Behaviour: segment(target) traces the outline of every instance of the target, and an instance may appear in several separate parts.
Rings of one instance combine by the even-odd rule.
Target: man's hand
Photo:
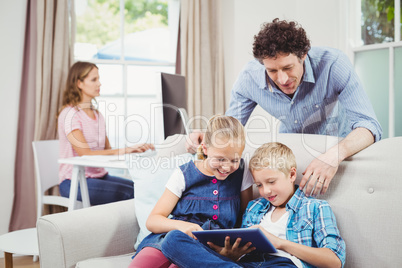
[[[197,149],[198,147],[201,143],[203,139],[204,135],[205,134],[199,131],[194,131],[187,136],[186,141],[186,151],[193,154],[197,152]]]
[[[374,137],[368,129],[364,128],[356,128],[335,146],[331,147],[328,151],[312,161],[303,173],[303,176],[300,185],[300,189],[302,189],[307,185],[305,192],[307,196],[312,195],[324,194],[327,190],[331,181],[336,173],[341,162],[345,159],[374,143]]]
[[[306,191],[305,189],[306,196],[316,196],[320,194],[324,194],[327,190],[331,181],[336,173],[340,164],[339,159],[339,155],[337,150],[329,150],[329,151],[321,155],[310,163],[306,169],[303,173],[302,179],[300,183],[300,189],[303,189],[306,185]]]
[[[242,238],[237,238],[234,244],[232,246],[230,243],[230,238],[228,235],[225,239],[225,242],[224,247],[221,247],[216,245],[211,242],[207,242],[211,249],[223,256],[227,257],[236,262],[237,261],[245,254],[249,253],[254,250],[255,250],[255,247],[252,247],[252,243],[250,242],[246,243],[244,246],[240,247],[241,239]]]

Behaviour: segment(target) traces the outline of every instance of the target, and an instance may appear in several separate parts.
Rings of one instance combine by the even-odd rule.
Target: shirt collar
[[[315,80],[313,71],[310,60],[308,54],[304,62],[304,67],[305,71],[303,77],[303,81],[306,82],[315,83]]]
[[[296,189],[294,194],[291,198],[286,205],[287,209],[293,210],[295,212],[299,209],[305,196],[304,192],[301,190],[300,190],[298,185],[294,185]]]

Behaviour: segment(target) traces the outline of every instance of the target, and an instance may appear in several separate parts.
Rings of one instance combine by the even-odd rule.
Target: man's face
[[[279,54],[274,58],[267,58],[262,61],[266,69],[268,75],[275,83],[280,90],[286,94],[294,94],[298,87],[301,82],[302,77],[304,73],[304,62],[306,55],[301,59],[293,54]]]

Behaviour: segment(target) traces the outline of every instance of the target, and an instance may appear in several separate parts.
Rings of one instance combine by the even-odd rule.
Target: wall
[[[328,0],[324,1],[316,0],[283,0],[279,1],[271,0],[222,0],[222,19],[224,32],[225,64],[225,78],[227,102],[229,104],[231,88],[238,74],[249,60],[253,59],[252,52],[253,37],[260,29],[262,23],[271,21],[275,18],[298,21],[306,31],[311,40],[312,46],[328,46],[340,49],[349,55],[347,42],[348,30],[348,3],[344,0]],[[262,109],[258,108],[253,113],[270,117]]]
[[[18,0],[14,1],[0,1],[0,34],[1,38],[0,47],[1,54],[0,69],[0,100],[2,100],[0,107],[0,119],[2,130],[0,133],[0,147],[2,152],[0,155],[0,168],[1,172],[0,181],[0,235],[8,232],[8,229],[13,201],[14,171],[16,140],[17,130],[18,112],[22,63],[24,35],[25,28],[26,0]]]

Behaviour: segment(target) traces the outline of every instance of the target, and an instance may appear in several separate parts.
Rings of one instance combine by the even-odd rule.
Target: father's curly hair
[[[261,64],[263,59],[270,58],[275,58],[280,53],[288,54],[291,53],[295,55],[300,59],[311,49],[310,42],[305,31],[297,22],[292,21],[288,22],[284,20],[281,21],[277,18],[270,23],[264,23],[261,28],[260,32],[254,36],[253,51],[254,58],[256,58]]]

